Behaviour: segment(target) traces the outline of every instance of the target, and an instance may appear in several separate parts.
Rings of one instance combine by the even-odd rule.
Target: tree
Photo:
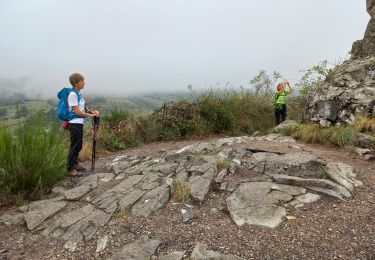
[[[255,90],[255,94],[256,96],[263,95],[268,95],[266,96],[272,95],[274,91],[273,89],[275,86],[277,81],[279,81],[282,77],[280,73],[275,71],[274,71],[272,75],[267,74],[267,72],[263,70],[260,70],[258,74],[251,79],[249,83]]]
[[[297,87],[301,87],[299,91],[301,95],[305,96],[310,98],[311,96],[320,91],[328,74],[330,70],[330,68],[328,68],[328,61],[324,60],[317,65],[305,71],[304,75],[302,77],[296,85]]]

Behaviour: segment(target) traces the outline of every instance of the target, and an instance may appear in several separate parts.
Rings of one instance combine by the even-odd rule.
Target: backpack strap
[[[74,88],[72,88],[72,91],[76,93],[78,101],[78,105],[79,105],[81,97],[81,94]]]
[[[77,95],[78,107],[80,102],[81,96],[81,94],[73,87],[70,92],[73,92]],[[83,116],[76,115],[76,118],[83,118]],[[86,111],[86,107],[85,105],[85,109]],[[73,111],[72,111],[73,113],[75,112]]]

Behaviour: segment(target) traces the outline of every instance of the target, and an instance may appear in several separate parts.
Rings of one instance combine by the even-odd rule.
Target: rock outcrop
[[[288,213],[292,207],[302,207],[306,204],[318,201],[322,196],[316,193],[328,195],[343,200],[351,198],[356,188],[360,187],[364,184],[357,179],[353,167],[344,163],[336,162],[327,162],[301,149],[294,139],[277,134],[271,134],[264,136],[251,137],[247,136],[220,139],[209,142],[199,142],[175,151],[169,151],[154,158],[123,155],[115,158],[109,166],[113,172],[100,173],[87,176],[78,181],[76,187],[67,190],[61,187],[54,187],[55,198],[36,201],[0,216],[0,225],[19,225],[25,223],[29,230],[42,235],[47,239],[62,240],[64,249],[72,253],[88,242],[99,237],[94,255],[99,256],[105,251],[111,237],[103,232],[121,213],[136,218],[149,218],[167,204],[172,196],[178,194],[187,196],[187,200],[194,204],[204,205],[205,200],[222,197],[221,210],[227,210],[234,223],[239,226],[252,225],[275,228],[288,218]],[[165,243],[161,239],[142,236],[124,245],[110,259],[147,259],[153,256],[161,243]],[[190,259],[243,259],[233,255],[227,255],[207,249],[205,245],[197,244],[192,253]],[[289,152],[281,152],[252,149],[253,144],[260,142],[278,146],[286,144],[294,149]],[[182,222],[186,223],[200,217],[194,209],[194,205],[185,204],[181,210]],[[187,247],[168,255],[163,259],[180,259],[187,256]],[[211,213],[218,212],[218,208],[212,208]]]
[[[319,122],[322,126],[326,127],[335,124],[349,124],[354,122],[356,117],[365,116],[375,116],[374,108],[375,104],[375,0],[367,0],[367,10],[371,17],[369,22],[363,39],[353,43],[350,59],[337,67],[330,72],[323,87],[323,91],[315,95],[308,109],[308,116],[311,121]]]

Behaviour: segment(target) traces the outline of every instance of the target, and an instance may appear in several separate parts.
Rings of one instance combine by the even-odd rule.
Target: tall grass
[[[360,119],[352,125],[342,126],[338,126],[326,128],[322,128],[317,124],[301,124],[291,130],[290,135],[295,138],[307,143],[313,143],[339,147],[348,147],[355,146],[357,142],[357,134],[365,130],[370,130],[364,126],[366,119]],[[368,132],[373,135],[373,132]]]
[[[34,117],[13,132],[10,132],[7,128],[0,127],[0,182],[1,188],[13,193],[22,193],[27,197],[33,197],[47,187],[50,187],[64,175],[66,165],[67,151],[63,141],[63,137],[59,132],[57,125],[46,126],[44,120],[39,118]]]

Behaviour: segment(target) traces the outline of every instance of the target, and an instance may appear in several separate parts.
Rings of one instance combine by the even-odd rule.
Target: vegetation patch
[[[33,118],[24,123],[22,127],[17,128],[14,132],[10,132],[7,128],[0,127],[0,184],[2,189],[12,193],[21,193],[27,197],[33,197],[46,188],[50,187],[60,179],[62,178],[65,172],[67,153],[67,147],[63,140],[64,136],[61,134],[56,125],[46,125],[43,119]]]

